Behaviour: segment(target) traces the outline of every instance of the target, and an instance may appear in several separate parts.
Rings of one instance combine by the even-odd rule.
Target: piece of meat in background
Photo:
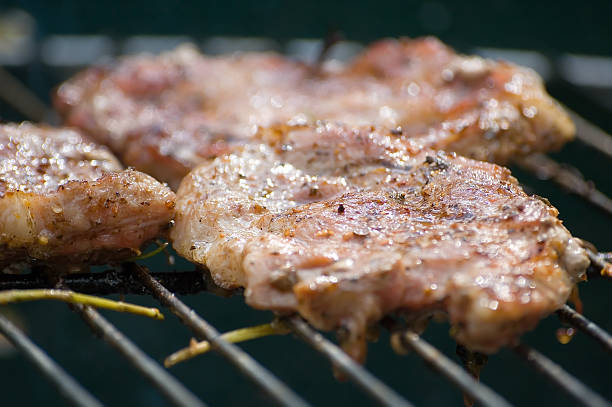
[[[248,53],[213,57],[200,54],[194,47],[186,46],[155,56],[146,54],[122,58],[112,64],[89,68],[58,87],[53,103],[66,124],[78,127],[98,141],[111,147],[124,163],[146,172],[176,188],[184,175],[202,161],[230,151],[232,146],[249,141],[260,126],[314,123],[318,120],[338,121],[351,125],[381,125],[418,139],[424,146],[456,152],[477,159],[504,163],[533,152],[555,150],[574,137],[574,127],[567,115],[546,92],[539,76],[531,70],[507,63],[460,55],[436,39],[428,37],[419,39],[384,40],[370,45],[350,63],[319,66],[296,61],[274,53]]]

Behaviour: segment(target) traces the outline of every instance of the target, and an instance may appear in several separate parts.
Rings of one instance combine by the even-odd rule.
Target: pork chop
[[[475,350],[489,352],[512,343],[541,319],[564,304],[575,283],[581,278],[589,262],[586,254],[557,217],[557,210],[542,200],[525,194],[506,168],[424,148],[412,138],[374,127],[353,128],[329,123],[319,123],[315,126],[285,126],[261,130],[256,138],[264,144],[250,144],[193,170],[183,181],[177,193],[177,217],[171,236],[175,249],[189,260],[207,266],[217,284],[226,288],[245,287],[245,300],[253,307],[281,312],[298,312],[317,328],[347,332],[344,348],[360,361],[365,355],[365,329],[391,311],[402,310],[420,315],[441,311],[448,313],[457,341]]]
[[[78,270],[89,264],[97,264],[119,261],[135,254],[144,243],[165,235],[174,213],[175,196],[171,190],[146,174],[132,170],[124,170],[108,148],[99,146],[72,129],[54,128],[23,123],[0,125],[0,268],[16,262],[24,261],[47,264],[61,272]]]
[[[454,151],[473,158],[504,163],[516,156],[558,148],[573,137],[574,127],[567,115],[546,92],[541,80],[534,71],[511,64],[458,54],[434,38],[385,40],[373,44],[349,64],[330,63],[321,67],[292,60],[273,53],[253,53],[214,57],[202,55],[192,47],[185,46],[158,56],[144,55],[125,57],[113,65],[90,68],[60,86],[55,96],[55,106],[69,126],[77,126],[100,142],[110,146],[124,163],[146,172],[175,187],[189,170],[204,160],[227,152],[235,145],[250,140],[259,127],[280,124],[305,124],[323,120],[342,122],[351,125],[381,125],[417,139],[425,147]]]

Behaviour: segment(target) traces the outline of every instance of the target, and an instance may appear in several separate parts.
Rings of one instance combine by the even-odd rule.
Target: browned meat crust
[[[175,197],[172,191],[148,175],[132,170],[123,170],[109,150],[86,139],[74,130],[35,126],[25,123],[20,125],[7,124],[0,127],[0,268],[12,263],[23,261],[34,261],[48,264],[61,271],[69,271],[88,264],[98,264],[121,260],[136,253],[143,243],[166,234],[168,225],[173,216]]]
[[[557,218],[557,210],[538,199],[525,194],[506,168],[445,153],[422,149],[410,139],[376,128],[349,128],[321,122],[317,127],[297,126],[264,130],[260,135],[266,144],[250,145],[196,168],[183,180],[177,194],[177,219],[171,234],[175,249],[188,259],[207,266],[216,282],[225,287],[245,287],[246,302],[255,307],[279,311],[297,311],[320,329],[339,329],[350,332],[344,348],[359,360],[365,355],[364,330],[390,311],[407,310],[417,313],[447,311],[458,341],[474,349],[490,352],[510,343],[565,302],[573,286],[589,264],[586,255]]]
[[[158,56],[125,57],[113,66],[90,68],[59,87],[55,99],[55,105],[67,124],[79,127],[113,149],[125,163],[147,172],[175,187],[189,170],[206,159],[227,152],[233,144],[240,144],[252,137],[258,127],[282,123],[310,123],[322,119],[356,125],[380,125],[403,131],[404,135],[416,138],[422,146],[457,152],[473,158],[503,163],[518,155],[558,148],[574,136],[574,127],[568,117],[545,91],[540,79],[533,71],[506,63],[459,55],[434,38],[382,40],[372,45],[353,61],[345,66],[330,65],[320,69],[270,53],[207,57],[187,46]]]

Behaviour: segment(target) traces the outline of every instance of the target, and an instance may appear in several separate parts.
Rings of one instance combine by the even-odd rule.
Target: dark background
[[[433,34],[464,52],[480,47],[537,50],[551,62],[552,71],[547,84],[551,94],[608,132],[612,131],[610,88],[577,86],[560,73],[559,62],[566,53],[612,56],[612,1],[518,1],[430,2],[380,1],[373,2],[273,1],[174,2],[157,0],[125,2],[45,1],[1,1],[0,13],[15,7],[27,11],[35,22],[35,54],[28,63],[4,68],[47,103],[50,90],[79,67],[64,69],[46,66],[39,56],[39,45],[55,34],[102,34],[119,43],[129,36],[144,34],[186,35],[198,42],[210,36],[249,36],[273,38],[282,44],[293,38],[322,38],[331,30],[340,30],[346,39],[365,43],[386,36],[415,36]],[[7,306],[3,310],[22,324],[32,338],[107,405],[163,406],[167,402],[108,345],[94,337],[84,323],[62,303],[42,302]],[[315,405],[372,405],[371,401],[352,384],[335,382],[326,361],[294,337],[288,336],[262,339],[241,346]],[[439,376],[429,370],[415,354],[400,358],[391,351],[385,333],[377,343],[371,345],[367,367],[417,405],[462,405],[461,394]],[[525,335],[524,341],[545,353],[608,398],[612,398],[610,366],[612,358],[584,335],[579,335],[568,345],[558,344],[554,332],[560,325],[556,316],[549,317],[533,332]],[[210,353],[170,370],[211,405],[268,405],[270,401],[219,356]],[[491,357],[481,379],[517,405],[574,405],[562,392],[537,375],[507,349]],[[591,241],[604,250],[610,250],[610,216],[552,185],[513,168],[515,175],[535,192],[550,199],[573,234]],[[19,354],[9,353],[0,360],[0,405],[64,405],[59,395]],[[167,312],[166,321],[150,321],[140,317],[102,312],[129,337],[158,361],[187,343],[191,333]],[[203,293],[183,298],[221,331],[269,321],[272,314],[246,308],[241,297],[226,299]],[[576,141],[554,155],[559,161],[572,163],[609,195],[612,191],[610,177],[612,166],[605,156]],[[580,285],[587,316],[612,331],[610,291],[612,282],[593,281]],[[424,337],[454,358],[454,343],[449,339],[447,324],[432,323]],[[0,102],[0,120],[22,120],[28,118],[5,102]],[[161,257],[148,263],[158,271],[170,269]],[[129,301],[156,306],[155,300],[145,297],[128,297]],[[181,263],[175,269],[189,269],[189,264]]]
[[[229,0],[215,2],[150,0],[146,1],[9,1],[4,5],[26,9],[40,24],[40,35],[93,33],[120,36],[139,34],[184,34],[197,37],[216,35],[239,36],[261,36],[282,39],[301,37],[315,38],[324,36],[330,29],[340,29],[348,38],[358,41],[371,41],[384,36],[414,36],[432,34],[455,46],[488,46],[531,49],[554,52],[573,52],[608,55],[612,52],[610,19],[612,14],[612,1],[520,1],[512,0],[440,1],[306,1],[296,2],[274,0],[249,1]]]

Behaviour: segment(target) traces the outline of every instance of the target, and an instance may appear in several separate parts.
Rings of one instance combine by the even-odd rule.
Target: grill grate
[[[483,406],[496,406],[503,407],[512,406],[507,401],[488,387],[476,380],[462,368],[443,354],[437,349],[428,343],[417,334],[408,330],[399,333],[400,344],[407,349],[414,351],[427,362],[432,369],[439,373],[469,396],[474,400],[479,402]]]
[[[97,407],[102,405],[99,401],[86,390],[73,378],[68,374],[40,348],[36,345],[16,326],[4,317],[0,315],[0,332],[17,348],[22,352],[31,363],[35,365],[43,375],[55,385],[60,393],[73,405]]]
[[[79,292],[104,295],[113,293],[151,295],[167,307],[200,339],[207,339],[214,349],[263,390],[280,405],[303,406],[309,405],[284,383],[240,348],[224,340],[213,326],[177,298],[176,294],[189,294],[219,290],[197,270],[188,272],[149,273],[146,268],[133,264],[125,264],[120,271],[115,270],[93,273],[69,275],[63,279],[62,285]],[[89,307],[71,306],[93,330],[115,349],[175,406],[204,406],[203,402],[96,311]],[[349,379],[381,405],[408,406],[413,405],[363,367],[352,360],[337,346],[296,316],[284,318],[296,335],[325,357]],[[411,350],[450,382],[483,406],[507,406],[512,405],[489,387],[476,380],[459,365],[447,357],[414,332],[404,329],[395,332],[402,348]],[[0,332],[22,352],[58,389],[70,403],[80,406],[96,406],[101,404],[15,326],[0,315]],[[612,215],[612,200],[596,189],[573,170],[562,165],[546,156],[537,155],[518,164],[543,179],[549,179]],[[540,353],[524,344],[514,347],[515,353],[579,403],[586,406],[611,406],[606,400]],[[612,336],[607,332],[565,304],[557,313],[562,321],[582,331],[602,345],[606,351],[612,352]],[[612,158],[612,137],[571,111],[578,130],[578,139]],[[44,275],[35,272],[25,275],[0,274],[0,290],[51,287]],[[600,255],[591,253],[592,268],[589,273],[590,278],[599,275],[607,260]],[[5,82],[14,80],[1,71]],[[24,87],[12,86],[18,91]]]
[[[606,331],[601,328],[567,305],[564,305],[561,309],[557,311],[557,314],[561,320],[582,331],[593,338],[603,346],[605,350],[612,353],[612,336]]]
[[[173,405],[180,406],[192,406],[203,407],[206,405],[201,401],[179,381],[171,375],[156,362],[126,337],[114,326],[91,307],[87,307],[76,305],[75,308],[85,322],[99,335],[113,347],[137,370],[153,384]]]
[[[540,178],[546,180],[551,180],[569,192],[579,196],[591,204],[612,215],[612,200],[583,178],[579,171],[572,167],[561,164],[550,158],[541,154],[535,154],[518,160],[518,165],[529,172],[533,173]]]
[[[131,264],[129,266],[160,302],[171,310],[183,323],[189,327],[200,340],[207,340],[211,343],[212,347],[281,404],[292,406],[306,406],[306,403],[283,383],[266,369],[259,364],[237,346],[228,342],[222,338],[217,330],[176,297],[175,295],[154,279],[141,267]]]
[[[340,371],[357,384],[371,396],[381,404],[388,406],[410,406],[411,404],[405,400],[394,391],[389,388],[383,383],[364,368],[356,363],[349,357],[337,346],[314,330],[299,317],[293,317],[288,319],[288,323],[298,335],[312,347],[319,352],[325,355]]]
[[[201,339],[207,339],[215,349],[264,390],[281,405],[292,406],[308,406],[305,402],[282,382],[235,345],[222,339],[218,331],[177,298],[175,294],[162,285],[159,281],[170,280],[170,285],[179,288],[185,285],[185,281],[191,281],[197,272],[167,273],[150,273],[143,267],[132,263],[125,265],[125,272],[110,272],[91,274],[89,287],[83,283],[85,275],[68,276],[62,285],[72,289],[80,285],[87,293],[109,293],[118,282],[110,277],[126,276],[127,287],[131,293],[150,293],[166,306]],[[201,406],[205,405],[171,375],[141,350],[95,310],[78,305],[73,307],[90,327],[120,353],[175,406]],[[354,362],[337,346],[313,329],[299,317],[295,316],[284,319],[297,335],[332,362],[338,369],[381,405],[406,406],[412,405],[360,365]],[[402,347],[413,351],[426,361],[429,366],[483,406],[511,406],[504,398],[469,375],[466,371],[412,331],[403,330],[398,332]],[[100,405],[98,401],[92,396],[10,322],[0,315],[0,331],[48,378],[71,403],[81,406]],[[515,353],[582,405],[597,407],[610,405],[607,401],[542,354],[526,345],[522,344],[514,348]],[[561,320],[581,330],[600,343],[608,351],[612,350],[612,336],[567,305],[557,312]],[[3,274],[0,279],[0,289],[14,289],[18,287],[48,287],[40,276],[32,275],[19,276]],[[138,287],[134,277],[143,284]],[[176,274],[173,279],[168,279],[170,274]]]
[[[519,356],[528,362],[530,366],[534,368],[549,379],[581,405],[592,407],[600,407],[611,406],[608,402],[577,379],[564,370],[558,365],[544,355],[524,344],[521,344],[513,349]]]

